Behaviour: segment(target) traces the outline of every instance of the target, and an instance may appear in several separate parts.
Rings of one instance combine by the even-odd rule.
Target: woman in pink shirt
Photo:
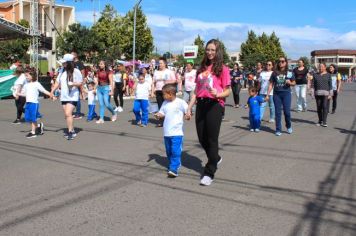
[[[218,40],[212,39],[207,44],[205,50],[205,54],[200,67],[197,73],[195,90],[188,107],[187,115],[187,119],[191,119],[191,110],[195,103],[197,103],[196,110],[196,126],[198,138],[201,145],[204,149],[208,158],[200,184],[206,186],[210,185],[212,182],[218,165],[222,160],[218,152],[218,140],[225,102],[225,98],[229,96],[230,92],[230,82],[231,84],[229,69],[223,64],[223,51],[221,44]]]

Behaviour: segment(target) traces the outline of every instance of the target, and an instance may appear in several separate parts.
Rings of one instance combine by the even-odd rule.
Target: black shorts
[[[78,102],[76,101],[62,101],[61,103],[62,105],[71,104],[75,107],[76,107]]]

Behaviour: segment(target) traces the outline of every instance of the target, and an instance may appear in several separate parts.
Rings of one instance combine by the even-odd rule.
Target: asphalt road
[[[316,127],[315,101],[309,97],[309,111],[302,113],[292,113],[294,133],[290,135],[284,132],[280,137],[274,136],[274,124],[264,123],[261,133],[251,133],[248,129],[248,110],[226,107],[226,120],[222,125],[220,136],[221,155],[225,158],[217,171],[215,182],[209,187],[199,186],[199,177],[207,158],[197,142],[194,121],[186,122],[183,164],[179,178],[171,179],[166,177],[166,161],[161,128],[156,128],[153,124],[144,129],[130,124],[134,114],[130,113],[133,101],[126,101],[124,113],[120,113],[117,123],[107,122],[101,125],[80,120],[75,123],[79,133],[75,140],[69,142],[63,138],[64,119],[59,103],[41,99],[41,111],[44,115],[45,134],[35,139],[24,138],[30,128],[27,124],[15,125],[11,124],[15,117],[15,107],[12,100],[0,101],[0,235],[197,235],[291,235],[356,235],[356,163],[355,159],[356,133],[356,84],[347,84],[339,97],[339,106],[335,115],[329,115],[328,128]],[[248,95],[243,90],[242,101],[246,101]],[[83,107],[86,114],[86,102]]]

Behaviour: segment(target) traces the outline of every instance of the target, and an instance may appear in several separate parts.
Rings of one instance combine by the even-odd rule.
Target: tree
[[[73,24],[68,26],[68,31],[65,31],[62,35],[62,37],[58,37],[57,44],[57,50],[60,55],[64,55],[65,53],[69,53],[73,51],[76,51],[80,59],[86,61],[93,61],[98,56],[98,52],[104,51],[104,45],[97,38],[94,32],[89,28],[78,23]]]
[[[195,58],[195,63],[200,63],[202,60],[204,56],[205,52],[205,43],[204,41],[200,36],[199,34],[195,39],[194,41],[194,45],[198,46],[198,54],[196,60]]]
[[[223,49],[223,54],[224,64],[230,64],[231,61],[226,49],[226,48],[223,42],[219,39],[217,40],[221,43],[222,51]]]
[[[141,60],[146,60],[151,54],[154,48],[153,37],[150,29],[147,23],[147,19],[142,10],[141,7],[138,7],[136,13],[136,43],[135,58]],[[134,9],[132,9],[123,17],[122,22],[119,28],[121,44],[122,51],[127,59],[132,59],[133,47],[133,37]]]
[[[173,58],[173,55],[169,52],[167,52],[162,55],[166,60],[172,59],[170,58]]]
[[[280,57],[285,55],[280,44],[279,39],[274,32],[269,36],[264,33],[260,36],[257,36],[253,31],[249,31],[247,39],[244,43],[241,44],[241,51],[240,60],[246,68],[251,69],[259,62],[264,62],[268,60],[276,61]]]
[[[123,50],[121,40],[122,36],[120,33],[120,27],[122,23],[122,19],[112,5],[107,4],[101,13],[101,17],[99,19],[96,23],[91,29],[96,41],[100,42],[101,49],[98,53],[99,58],[104,58],[109,61],[112,61],[121,57],[122,51]]]

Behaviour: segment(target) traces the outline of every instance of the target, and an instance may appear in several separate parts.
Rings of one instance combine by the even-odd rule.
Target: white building
[[[311,52],[311,63],[316,67],[318,67],[320,63],[326,63],[327,65],[334,64],[337,66],[338,70],[341,74],[351,75],[355,75],[356,73],[356,50],[330,49],[332,50],[316,50]]]

